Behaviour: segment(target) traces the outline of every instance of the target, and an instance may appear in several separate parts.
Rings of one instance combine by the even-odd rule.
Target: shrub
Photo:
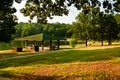
[[[70,46],[72,46],[74,48],[76,46],[77,42],[77,40],[74,39],[70,40],[69,44],[70,42]]]

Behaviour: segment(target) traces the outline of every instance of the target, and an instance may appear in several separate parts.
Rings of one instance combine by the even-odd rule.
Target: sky
[[[72,6],[72,7],[69,8],[69,12],[68,16],[63,15],[65,16],[54,16],[53,19],[48,19],[48,23],[53,23],[57,22],[62,23],[70,24],[75,21],[75,17],[79,14],[79,10],[78,12],[77,9]],[[21,4],[16,3],[12,4],[14,5],[12,6],[17,8],[17,12],[14,14],[17,15],[18,19],[18,22],[28,22],[29,18],[30,17],[24,17],[22,13],[21,14],[19,10],[24,7],[25,3],[25,0],[23,0]],[[34,22],[37,20],[35,19],[32,21]]]

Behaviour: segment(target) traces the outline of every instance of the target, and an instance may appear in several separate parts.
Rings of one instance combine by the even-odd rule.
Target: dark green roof
[[[20,40],[25,41],[25,40],[32,41],[36,41],[49,40],[66,40],[66,39],[61,37],[55,36],[49,34],[43,33],[39,34],[34,35],[21,38],[14,39],[16,40]]]

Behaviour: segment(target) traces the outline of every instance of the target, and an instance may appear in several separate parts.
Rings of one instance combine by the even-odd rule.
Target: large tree
[[[118,38],[119,29],[120,29],[118,25],[117,24],[114,14],[105,14],[102,12],[101,12],[95,16],[93,20],[92,18],[92,24],[94,27],[92,31],[93,36],[92,37],[93,40],[96,40],[101,41],[101,45],[103,46],[103,41],[106,41],[104,40],[108,41],[108,45],[111,45],[113,40],[119,39]]]
[[[100,26],[99,29],[99,35],[101,36],[102,44],[103,46],[103,40],[107,40],[108,41],[108,45],[111,45],[113,40],[118,39],[119,27],[120,26],[118,26],[113,14],[103,14],[99,15],[98,25]]]
[[[110,14],[106,16],[106,25],[107,23],[106,28],[106,37],[105,37],[108,42],[108,45],[111,45],[113,40],[119,39],[118,38],[118,36],[120,28],[117,24],[116,19],[115,20],[114,15]]]
[[[112,0],[114,1],[106,0],[101,1],[103,0],[27,0],[24,8],[20,10],[22,11],[21,12],[25,15],[23,16],[30,16],[30,20],[31,20],[35,17],[37,17],[37,21],[42,23],[46,23],[47,21],[48,16],[50,19],[54,16],[57,16],[68,15],[69,11],[69,8],[67,7],[71,7],[69,6],[74,5],[74,8],[75,6],[78,10],[82,10],[82,12],[84,12],[86,14],[90,12],[91,11],[96,14],[99,10],[97,9],[100,9],[101,5],[102,4],[105,11],[105,12],[109,13],[110,12],[116,11],[119,12],[120,10],[120,5],[119,7],[120,1],[120,0]]]
[[[13,6],[12,8],[13,0],[1,0],[0,3],[0,42],[10,42],[8,41],[12,40],[12,36],[15,32],[15,27],[13,26],[17,24],[17,19],[15,15],[13,14],[17,11],[16,10]]]

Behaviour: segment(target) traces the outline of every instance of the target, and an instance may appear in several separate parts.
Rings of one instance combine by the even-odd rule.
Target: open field
[[[110,49],[103,49],[87,50],[81,50],[77,48],[76,48],[73,50],[67,50],[52,52],[46,54],[33,56],[32,57],[13,59],[8,60],[0,61],[0,77],[4,77],[12,80],[120,80],[120,48],[118,45],[115,49],[115,47],[110,47]],[[89,48],[91,47],[88,47],[85,49]]]

